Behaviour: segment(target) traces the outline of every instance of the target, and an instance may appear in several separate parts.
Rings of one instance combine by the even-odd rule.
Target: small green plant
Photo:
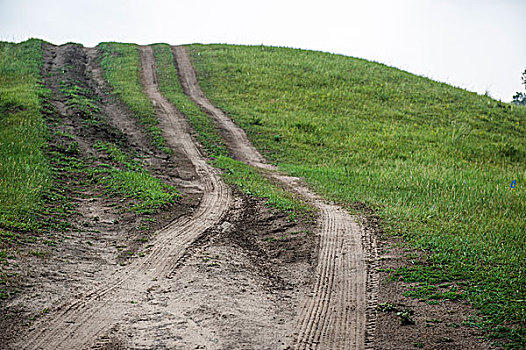
[[[400,318],[401,324],[402,325],[413,325],[416,323],[415,322],[412,318],[412,317],[414,313],[412,310],[406,310],[408,309],[397,312],[396,315]]]
[[[46,257],[47,253],[46,252],[38,251],[30,251],[30,254],[36,257],[42,258]]]
[[[441,323],[442,323],[442,320],[438,319],[429,319],[425,321],[427,322],[426,323],[434,324]]]
[[[78,155],[79,153],[79,143],[75,141],[69,143],[65,151],[67,154],[72,155]]]
[[[387,312],[396,311],[396,307],[393,304],[386,302],[385,303],[381,303],[377,305],[377,310],[384,312]]]

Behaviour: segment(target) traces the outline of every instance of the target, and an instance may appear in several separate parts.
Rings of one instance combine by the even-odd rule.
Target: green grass
[[[431,284],[452,280],[462,285],[464,297],[482,311],[486,329],[513,324],[512,329],[499,333],[511,337],[516,345],[524,342],[526,234],[526,109],[501,102],[379,64],[339,55],[281,48],[210,45],[192,45],[189,49],[205,92],[219,107],[228,112],[246,132],[256,147],[283,170],[293,175],[304,177],[315,190],[345,205],[360,201],[374,208],[381,217],[387,234],[403,235],[412,247],[426,249],[429,253],[428,260],[399,273],[404,278],[410,273],[413,281]],[[511,181],[516,179],[516,188],[510,188]]]
[[[179,195],[173,188],[165,184],[145,171],[130,171],[115,169],[111,169],[108,175],[100,178],[100,182],[105,185],[108,194],[115,195],[124,198],[131,198],[139,200],[139,203],[132,206],[131,210],[144,214],[153,214],[155,210],[169,203],[173,203]]]
[[[185,95],[179,82],[177,71],[174,62],[174,58],[169,45],[165,44],[158,44],[153,46],[157,68],[157,74],[161,93],[182,112],[186,115],[193,128],[197,133],[199,142],[203,145],[208,153],[213,159],[212,164],[216,167],[224,170],[223,175],[225,182],[234,185],[243,193],[266,199],[266,205],[288,213],[290,218],[294,219],[299,215],[306,215],[310,210],[307,205],[290,193],[277,186],[265,178],[258,169],[230,158],[228,151],[218,131],[208,116],[194,103]]]
[[[18,44],[0,42],[0,229],[23,231],[29,231],[34,229],[38,226],[37,217],[41,203],[42,195],[52,184],[49,167],[42,150],[46,143],[47,128],[40,112],[41,104],[40,70],[42,62],[41,40],[32,39]]]
[[[61,92],[66,99],[66,104],[68,107],[72,107],[76,109],[77,113],[84,119],[84,124],[98,125],[100,121],[98,120],[97,115],[100,111],[99,107],[89,96],[91,92],[88,89],[82,88],[69,81],[61,80]]]
[[[0,299],[5,299],[17,292],[16,288],[17,274],[5,271],[3,265],[9,265],[18,244],[27,241],[32,241],[32,237],[20,234],[35,230],[40,227],[40,216],[42,209],[43,196],[52,184],[52,180],[48,163],[43,151],[46,141],[47,129],[41,113],[41,96],[44,92],[40,85],[40,70],[43,56],[40,40],[32,39],[18,44],[0,42]]]
[[[97,181],[105,187],[107,194],[124,198],[136,199],[138,203],[132,206],[131,210],[143,214],[153,214],[159,208],[175,201],[180,195],[173,186],[166,185],[160,180],[154,177],[147,171],[142,166],[139,162],[127,156],[119,147],[112,143],[104,142],[97,142],[94,147],[98,150],[106,153],[115,165],[101,167],[95,172]]]
[[[153,139],[153,144],[157,147],[165,152],[170,153],[170,150],[165,146],[165,142],[158,124],[158,120],[151,102],[144,92],[141,83],[140,60],[138,46],[134,44],[114,43],[102,43],[97,46],[102,53],[101,65],[104,71],[106,79],[113,88],[115,94],[121,98],[125,104],[129,106],[136,116],[141,122]]]
[[[121,150],[118,146],[114,144],[109,142],[97,141],[94,146],[95,149],[105,152],[112,161],[124,167],[128,170],[133,171],[138,171],[143,169],[139,161],[131,158]]]

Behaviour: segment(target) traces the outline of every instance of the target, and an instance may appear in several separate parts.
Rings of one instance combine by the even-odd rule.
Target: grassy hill
[[[365,203],[379,214],[389,235],[402,235],[415,248],[422,248],[430,253],[425,262],[393,271],[393,275],[406,281],[420,283],[409,294],[422,299],[466,299],[482,310],[485,316],[477,322],[498,336],[504,334],[523,340],[525,330],[509,329],[499,325],[525,323],[525,314],[526,208],[526,109],[517,107],[376,63],[338,55],[282,48],[214,45],[194,45],[189,48],[203,88],[212,101],[231,115],[247,132],[253,144],[284,171],[303,177],[319,192],[349,207],[356,202]],[[457,289],[442,293],[436,286],[453,280]],[[517,186],[511,188],[514,179]]]
[[[231,115],[268,159],[290,174],[303,177],[318,192],[352,210],[363,202],[381,217],[384,231],[389,235],[403,236],[411,249],[425,250],[425,259],[391,272],[393,278],[416,283],[406,294],[432,303],[445,299],[466,300],[481,310],[481,316],[472,325],[484,328],[495,336],[509,336],[518,347],[525,342],[526,256],[526,108],[517,107],[379,64],[339,55],[281,48],[216,45],[193,45],[189,47],[203,89],[212,101]],[[43,150],[52,137],[44,119],[48,91],[41,86],[42,41],[30,40],[20,44],[0,42],[0,263],[4,263],[16,246],[11,243],[24,233],[41,230],[46,213],[43,201],[54,201],[49,195],[54,182],[52,161]],[[178,83],[170,48],[166,45],[154,45],[161,92],[185,113],[198,133],[200,141],[215,158],[215,166],[231,170],[225,178],[248,192],[273,199],[276,207],[288,210],[302,209],[302,205],[270,185],[254,169],[228,158],[227,151],[206,115],[187,99]],[[158,148],[167,152],[152,106],[141,90],[138,47],[130,44],[106,43],[98,45],[105,77],[117,97],[128,105]],[[89,145],[122,160],[121,168],[108,173],[90,172],[91,177],[117,180],[113,195],[132,196],[121,191],[132,183],[140,188],[133,192],[165,195],[165,189],[154,181],[150,189],[144,187],[146,174],[111,144]],[[5,297],[4,289],[11,277],[0,272],[0,297]],[[71,93],[64,97],[79,102],[79,94]],[[452,286],[444,292],[443,284]]]

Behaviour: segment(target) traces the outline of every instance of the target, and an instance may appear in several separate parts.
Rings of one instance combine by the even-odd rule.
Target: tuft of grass
[[[94,145],[94,149],[105,152],[112,161],[120,165],[122,165],[129,170],[134,171],[138,171],[143,169],[139,161],[131,158],[120,149],[116,144],[109,142],[97,141]]]
[[[173,186],[169,186],[153,176],[137,161],[128,157],[118,146],[112,143],[98,141],[94,146],[98,150],[106,153],[115,164],[114,166],[102,166],[95,172],[98,183],[102,184],[105,188],[107,193],[111,195],[138,200],[138,203],[132,206],[131,210],[144,214],[153,214],[159,208],[175,201],[180,195]]]
[[[167,153],[171,153],[171,150],[165,146],[165,141],[162,135],[162,131],[158,126],[158,120],[151,102],[144,93],[141,83],[140,62],[140,58],[137,44],[129,44],[109,42],[107,43],[101,43],[97,46],[102,53],[101,65],[104,71],[105,77],[108,82],[113,88],[116,95],[121,98],[124,103],[129,106],[135,115],[146,129],[153,139],[153,144],[161,150]]]
[[[295,176],[303,177],[318,192],[343,204],[361,202],[376,209],[387,234],[404,236],[411,247],[428,250],[428,260],[412,267],[413,281],[426,283],[430,269],[438,266],[443,273],[443,280],[464,281],[465,298],[482,311],[486,330],[509,324],[507,334],[516,345],[525,342],[526,306],[525,260],[526,216],[526,109],[504,103],[376,63],[340,55],[282,48],[217,45],[191,45],[189,49],[203,89],[213,102],[228,113],[247,133],[254,145],[283,170]],[[510,185],[514,179],[516,184],[513,189]]]
[[[173,188],[165,184],[160,180],[152,176],[145,171],[125,171],[116,169],[112,169],[107,176],[103,176],[100,180],[106,187],[107,193],[119,196],[125,198],[131,198],[139,200],[139,203],[134,205],[131,209],[138,213],[149,214],[153,214],[156,209],[168,203],[173,203],[179,195]]]

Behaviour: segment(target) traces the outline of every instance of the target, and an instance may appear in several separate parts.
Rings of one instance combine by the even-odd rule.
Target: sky
[[[174,44],[205,43],[218,43],[283,46],[337,53],[379,62],[476,92],[508,102],[517,91],[524,91],[520,76],[526,69],[526,0],[268,0],[173,0],[169,1],[155,0],[0,0],[0,40],[19,42],[31,37],[40,38],[55,44],[75,42],[91,47],[103,41],[117,41],[144,44],[163,42]]]

